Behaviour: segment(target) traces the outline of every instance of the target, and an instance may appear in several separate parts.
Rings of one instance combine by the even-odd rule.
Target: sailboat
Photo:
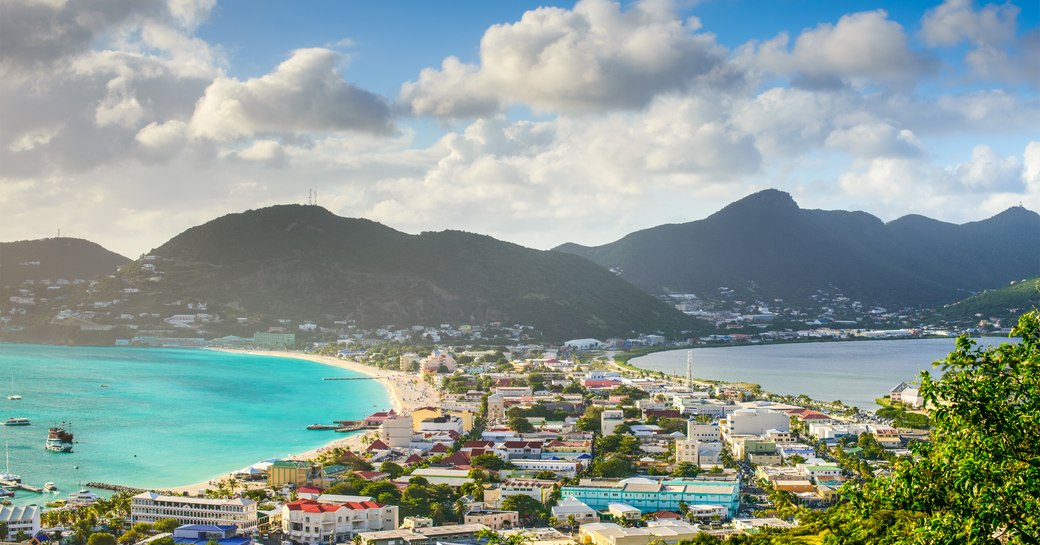
[[[12,375],[11,382],[11,393],[7,398],[10,400],[21,400],[22,396],[15,393],[14,388],[14,379]]]
[[[12,474],[10,471],[9,454],[8,443],[5,439],[5,447],[6,469],[4,473],[0,474],[0,481],[19,483],[21,482],[21,475]]]

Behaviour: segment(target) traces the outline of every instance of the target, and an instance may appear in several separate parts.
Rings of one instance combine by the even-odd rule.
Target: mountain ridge
[[[424,232],[417,235],[403,233],[371,220],[342,218],[322,208],[308,205],[280,205],[223,216],[186,230],[150,252],[164,275],[158,286],[142,283],[143,299],[153,306],[176,300],[204,301],[225,311],[311,319],[334,317],[371,325],[442,323],[484,323],[496,321],[532,325],[558,340],[578,336],[624,336],[642,332],[694,330],[703,325],[581,257],[558,252],[535,250],[487,236],[459,231]]]
[[[703,219],[685,223],[667,224],[632,232],[611,243],[591,247],[567,242],[553,250],[580,255],[611,269],[649,293],[696,293],[707,297],[720,287],[735,288],[752,297],[803,300],[818,290],[836,287],[850,297],[872,304],[940,305],[962,299],[977,291],[1006,284],[1010,280],[1040,273],[1040,215],[1015,206],[989,219],[957,225],[915,215],[904,216],[887,223],[863,211],[801,209],[788,192],[769,189],[742,198]]]

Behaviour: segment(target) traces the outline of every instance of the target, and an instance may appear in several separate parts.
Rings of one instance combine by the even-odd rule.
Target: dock
[[[42,493],[43,489],[40,487],[35,487],[22,483],[12,481],[8,481],[0,480],[0,486],[7,488],[14,488],[36,493]]]
[[[377,377],[364,376],[366,377],[325,377],[321,380],[331,381],[332,380],[375,380]]]

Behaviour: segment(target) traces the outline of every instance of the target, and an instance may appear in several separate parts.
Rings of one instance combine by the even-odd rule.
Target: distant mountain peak
[[[714,215],[723,216],[738,213],[750,213],[762,215],[770,215],[778,213],[788,213],[800,210],[799,206],[789,193],[775,189],[766,189],[747,196],[725,207]]]

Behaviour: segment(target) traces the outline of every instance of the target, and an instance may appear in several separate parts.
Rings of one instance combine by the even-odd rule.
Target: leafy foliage
[[[891,476],[877,478],[850,490],[851,501],[834,510],[828,524],[834,543],[989,544],[1032,544],[1040,542],[1040,393],[1040,314],[1034,312],[1021,317],[1015,332],[1022,335],[1022,343],[982,349],[968,338],[959,338],[955,349],[941,364],[946,373],[937,380],[922,372],[921,391],[932,411],[932,442],[911,445],[915,456],[897,461]]]

